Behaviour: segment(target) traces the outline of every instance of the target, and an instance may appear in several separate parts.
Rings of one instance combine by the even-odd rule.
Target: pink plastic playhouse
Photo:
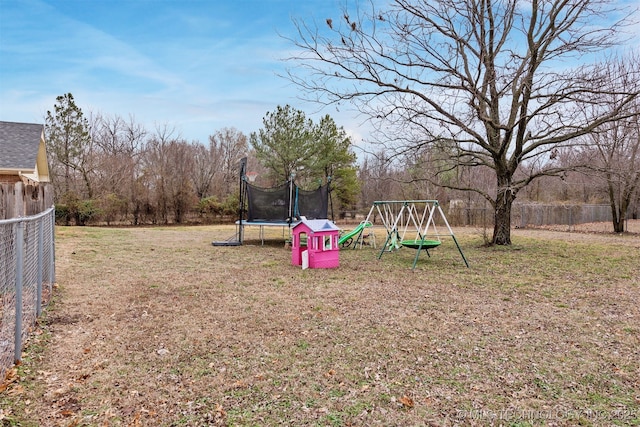
[[[339,248],[338,244],[339,234],[339,228],[329,220],[323,219],[308,220],[303,217],[301,221],[293,227],[292,256],[291,261],[293,265],[300,265],[311,268],[334,268],[339,266]]]

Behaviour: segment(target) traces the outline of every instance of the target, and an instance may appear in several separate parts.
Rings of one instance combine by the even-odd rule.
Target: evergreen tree
[[[295,176],[298,182],[307,181],[307,167],[315,149],[313,124],[302,111],[294,110],[290,105],[284,107],[278,106],[274,112],[267,113],[263,121],[264,127],[257,132],[250,135],[250,143],[255,152],[256,156],[269,171],[274,184],[279,184]]]
[[[359,183],[357,178],[356,155],[351,149],[352,142],[342,127],[338,127],[331,116],[327,115],[321,118],[320,122],[315,128],[315,140],[316,148],[309,166],[314,176],[320,176],[325,182],[331,180],[331,186],[334,194],[341,207],[354,208],[359,190]]]
[[[277,106],[276,111],[267,114],[263,120],[264,128],[250,135],[250,143],[257,157],[270,172],[274,184],[281,183],[293,176],[297,184],[311,190],[330,181],[336,200],[342,207],[353,208],[359,191],[359,186],[357,178],[356,157],[351,148],[352,142],[342,127],[338,127],[329,115],[323,116],[318,124],[307,118],[304,113],[288,105],[284,107]]]
[[[88,122],[82,111],[76,104],[72,94],[68,93],[57,97],[53,112],[47,111],[45,131],[51,163],[50,168],[52,175],[57,198],[79,197],[75,192],[74,182],[80,177],[86,190],[86,195],[90,200],[93,196],[93,190],[90,179],[92,146]],[[58,182],[60,173],[62,176],[62,183]],[[58,187],[63,184],[63,191]]]

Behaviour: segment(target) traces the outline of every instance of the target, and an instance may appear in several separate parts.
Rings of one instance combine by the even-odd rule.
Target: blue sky
[[[247,134],[261,128],[263,116],[280,105],[290,104],[315,120],[327,113],[351,135],[354,144],[362,146],[369,133],[360,116],[346,109],[320,108],[319,104],[307,104],[298,99],[298,89],[279,75],[295,64],[283,62],[294,45],[282,36],[296,37],[293,18],[325,27],[325,18],[339,18],[345,5],[355,1],[347,0],[0,0],[0,120],[43,123],[47,110],[52,110],[57,96],[70,92],[84,112],[132,117],[150,131],[167,124],[186,140],[206,143],[209,135],[225,127],[233,127]],[[638,0],[618,0],[618,4],[636,6]]]
[[[346,0],[50,0],[0,0],[0,120],[43,123],[47,110],[52,110],[57,96],[70,92],[86,116],[91,112],[134,118],[152,131],[158,126],[171,125],[186,140],[206,143],[209,135],[225,127],[234,127],[247,134],[262,128],[262,117],[280,105],[290,104],[315,120],[327,113],[358,142],[364,137],[356,114],[328,109],[320,110],[318,105],[304,103],[298,99],[296,87],[278,75],[293,64],[281,61],[294,46],[281,36],[293,36],[295,31],[292,18],[322,22],[329,16],[339,15]]]

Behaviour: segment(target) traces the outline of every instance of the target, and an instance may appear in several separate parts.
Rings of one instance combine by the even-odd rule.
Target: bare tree
[[[169,171],[165,178],[165,190],[167,190],[169,205],[173,213],[173,219],[175,223],[183,223],[187,214],[197,202],[190,177],[194,171],[193,156],[193,146],[184,140],[177,139],[169,142],[165,152],[166,170]]]
[[[209,148],[197,142],[194,147],[194,161],[193,182],[198,198],[201,199],[212,196],[222,199],[235,192],[239,177],[239,164],[241,158],[247,156],[248,145],[246,135],[234,128],[224,128],[209,136]]]
[[[609,202],[611,207],[613,226],[615,232],[624,232],[625,221],[627,217],[627,212],[635,194],[640,186],[640,99],[636,99],[633,103],[625,104],[626,116],[617,121],[606,123],[587,136],[589,143],[587,153],[591,154],[592,159],[587,168],[595,171],[597,176],[605,182]],[[608,63],[606,69],[609,83],[612,87],[611,92],[602,95],[600,103],[592,108],[607,109],[612,110],[617,109],[619,104],[624,103],[624,95],[616,93],[616,88],[621,87],[629,93],[637,93],[640,89],[640,55],[636,53],[623,58],[617,58]]]
[[[211,192],[214,178],[218,169],[216,162],[209,149],[204,145],[198,142],[193,144],[193,152],[194,170],[192,176],[193,185],[198,199],[201,200],[211,195]]]
[[[358,177],[361,183],[361,195],[360,197],[363,208],[369,208],[374,201],[389,200],[394,200],[400,198],[401,192],[399,181],[400,171],[398,171],[385,155],[385,152],[378,152],[373,155],[365,157],[361,166],[358,172]]]
[[[157,128],[154,134],[148,141],[144,159],[145,159],[145,184],[151,193],[150,203],[155,204],[156,220],[165,224],[169,222],[169,214],[173,212],[173,221],[177,223],[183,222],[186,213],[194,202],[195,194],[190,177],[193,170],[192,146],[178,137],[174,136],[175,130],[165,125]]]
[[[495,186],[491,192],[471,187],[490,202],[494,210],[493,244],[511,244],[511,206],[518,192],[537,177],[558,173],[554,167],[532,169],[532,174],[517,176],[519,165],[543,156],[606,123],[617,120],[622,109],[639,94],[618,91],[623,97],[618,109],[588,117],[575,113],[594,100],[594,94],[612,90],[595,65],[582,65],[592,56],[616,45],[624,22],[613,1],[605,0],[393,0],[387,9],[378,9],[374,1],[352,12],[345,9],[329,26],[297,21],[298,34],[293,42],[301,52],[290,58],[297,65],[289,71],[289,78],[301,88],[306,98],[324,104],[353,104],[378,127],[377,140],[394,153],[414,152],[444,139],[456,143],[456,160],[460,165],[489,167],[495,174]]]
[[[139,191],[137,179],[140,173],[139,158],[144,149],[144,142],[147,132],[141,124],[136,123],[134,117],[129,117],[128,121],[120,116],[106,116],[99,114],[91,117],[91,136],[96,148],[96,163],[95,172],[106,221],[114,220],[118,213],[125,217],[132,211],[134,224],[138,223],[138,215],[140,208],[137,195]]]
[[[236,185],[239,178],[239,167],[240,159],[247,155],[249,145],[247,136],[235,128],[224,128],[217,131],[209,137],[212,161],[216,168],[216,172],[221,178],[221,182],[218,183],[218,193],[221,197],[225,197],[236,190]]]

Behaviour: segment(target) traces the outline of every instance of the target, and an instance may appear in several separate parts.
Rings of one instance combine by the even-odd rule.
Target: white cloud
[[[291,44],[278,35],[292,30],[291,15],[306,16],[311,9],[324,20],[325,8],[339,10],[338,3],[322,1],[303,3],[287,0],[268,2],[247,0],[247,7],[240,9],[233,2],[118,2],[116,8],[109,2],[50,2],[26,0],[19,2],[3,2],[1,20],[3,40],[0,50],[0,94],[3,100],[0,110],[0,120],[43,122],[47,109],[52,109],[57,96],[71,92],[82,110],[126,117],[132,115],[151,130],[155,124],[166,124],[177,127],[186,139],[206,142],[208,135],[223,127],[235,127],[246,133],[260,129],[264,115],[279,105],[289,104],[313,117],[317,105],[304,104],[297,99],[297,88],[278,76],[286,65],[280,59]],[[354,135],[359,133],[356,122],[330,112],[338,124]]]

